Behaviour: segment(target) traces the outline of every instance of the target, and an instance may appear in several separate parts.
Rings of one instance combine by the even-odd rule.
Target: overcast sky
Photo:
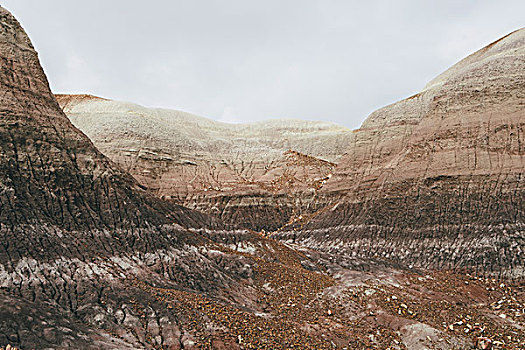
[[[375,109],[416,93],[432,78],[465,56],[506,34],[525,25],[525,1],[466,1],[454,0],[411,1],[259,0],[176,0],[168,1],[98,0],[82,1],[60,0],[3,0],[1,4],[15,14],[30,36],[39,54],[53,91],[59,93],[87,93],[149,106],[179,109],[222,121],[253,121],[271,118],[293,118],[333,121],[355,129]]]

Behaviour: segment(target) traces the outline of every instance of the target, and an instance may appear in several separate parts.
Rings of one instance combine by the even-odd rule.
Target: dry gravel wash
[[[387,272],[389,281],[363,274],[359,276],[350,271],[352,284],[357,279],[362,282],[354,286],[344,286],[345,279],[336,282],[327,276],[309,272],[297,267],[291,269],[256,259],[255,283],[263,286],[257,294],[262,310],[256,311],[222,302],[205,295],[172,288],[156,287],[136,279],[122,279],[119,303],[115,304],[115,296],[103,291],[96,306],[100,309],[99,318],[95,321],[106,336],[105,342],[100,341],[92,348],[253,349],[473,349],[478,339],[489,339],[494,349],[522,349],[525,338],[523,315],[525,306],[523,286],[503,286],[497,281],[458,276],[441,272],[424,274]],[[78,326],[47,314],[42,317],[32,310],[23,310],[24,305],[18,301],[15,307],[22,309],[10,323],[17,324],[31,317],[35,328],[44,328],[44,338],[51,340],[64,332],[68,340],[78,332]],[[123,323],[117,327],[108,325],[106,318],[119,318]],[[80,336],[98,338],[86,330]],[[81,342],[70,342],[69,346],[82,347]],[[8,342],[19,344],[12,335]]]

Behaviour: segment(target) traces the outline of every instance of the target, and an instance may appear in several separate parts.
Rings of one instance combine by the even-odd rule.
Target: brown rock
[[[492,349],[492,340],[488,338],[484,337],[479,337],[477,338],[476,347],[478,349]]]
[[[245,242],[260,246],[259,237],[242,230],[235,230],[205,215],[159,199],[141,186],[135,179],[99,152],[82,132],[74,127],[62,111],[51,91],[32,44],[16,19],[6,10],[0,7],[0,234],[0,341],[10,340],[25,348],[143,348],[145,343],[157,347],[167,347],[181,342],[178,337],[161,338],[157,318],[167,317],[169,327],[175,329],[185,314],[168,311],[165,302],[157,300],[150,286],[157,284],[222,298],[250,298],[253,292],[246,292],[242,280],[250,275],[252,261],[212,242],[218,237],[226,244],[243,238]],[[187,302],[181,308],[193,310]],[[121,310],[122,316],[117,317],[114,310]],[[213,249],[220,254],[207,254]]]

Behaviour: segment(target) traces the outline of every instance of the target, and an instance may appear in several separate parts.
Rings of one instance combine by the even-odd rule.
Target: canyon
[[[375,112],[355,132],[331,123],[282,120],[232,126],[181,112],[148,108],[87,95],[53,95],[34,48],[18,20],[0,6],[0,316],[0,348],[85,349],[414,349],[521,348],[525,342],[524,237],[522,176],[525,30],[516,31],[470,56],[429,83],[421,93]]]
[[[525,80],[522,73],[525,57],[525,30],[519,30],[491,44],[459,62],[425,86],[422,92],[374,112],[359,129],[352,131],[328,123],[281,120],[250,124],[229,125],[177,111],[152,109],[88,96],[58,96],[58,101],[73,123],[88,135],[102,152],[130,172],[144,185],[182,205],[202,211],[230,223],[271,234],[276,238],[289,244],[295,243],[339,256],[347,263],[357,256],[429,268],[457,269],[504,278],[520,278],[525,272],[523,201],[523,121]]]

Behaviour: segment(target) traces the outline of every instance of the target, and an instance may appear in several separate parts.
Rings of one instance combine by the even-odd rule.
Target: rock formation
[[[512,282],[451,273],[382,265],[361,257],[359,266],[373,268],[370,272],[350,270],[337,254],[332,256],[320,251],[285,245],[267,237],[223,223],[214,218],[155,197],[124,170],[97,150],[86,136],[72,125],[51,93],[36,53],[23,29],[9,12],[0,8],[0,349],[258,349],[380,349],[467,348],[477,343],[519,349],[525,341],[523,313],[525,306],[523,289]],[[303,154],[289,153],[290,163],[316,162]]]
[[[335,165],[348,146],[350,133],[348,129],[331,123],[294,120],[276,120],[247,124],[226,124],[175,110],[145,108],[134,104],[108,100],[88,95],[57,95],[57,100],[74,125],[83,131],[104,154],[128,171],[142,184],[161,196],[177,203],[209,213],[225,221],[256,230],[272,231],[314,209],[312,199],[331,174]]]
[[[272,281],[276,270],[290,275],[289,279],[312,291],[309,300],[332,282],[329,276],[315,273],[316,266],[304,257],[277,243],[221,223],[205,215],[159,199],[146,190],[132,177],[99,152],[85,135],[74,127],[62,111],[50,89],[31,42],[14,17],[0,7],[0,236],[0,346],[9,344],[23,348],[156,348],[189,349],[216,342],[226,348],[238,348],[237,335],[250,342],[249,328],[235,331],[225,317],[235,317],[244,321],[265,307],[271,312],[276,302],[259,302],[265,294],[263,286]],[[269,330],[268,343],[299,341],[308,336],[299,323],[278,319],[265,323]],[[325,348],[329,342],[314,334],[311,347]],[[294,331],[294,337],[278,335],[279,323]]]
[[[30,40],[11,14],[0,7],[0,115],[0,301],[0,343],[17,343],[25,347],[99,348],[107,346],[140,347],[147,341],[146,334],[140,334],[141,324],[132,301],[137,297],[144,306],[156,301],[153,296],[143,296],[134,279],[153,285],[158,284],[202,292],[208,291],[217,297],[235,298],[233,292],[248,269],[242,259],[234,255],[214,258],[205,254],[213,241],[194,231],[206,226],[208,235],[217,234],[227,227],[199,213],[160,200],[145,190],[128,174],[118,168],[95,148],[87,137],[74,127],[63,113],[51,91]],[[152,311],[159,322],[181,322],[176,317],[159,309]],[[182,332],[181,327],[173,326],[170,332]],[[173,339],[166,344],[181,342]],[[153,344],[167,343],[156,340]]]
[[[422,92],[374,112],[353,134],[351,144],[332,177],[323,188],[320,195],[329,206],[312,220],[280,232],[279,238],[336,254],[343,260],[359,257],[429,268],[446,269],[464,269],[481,274],[522,279],[525,275],[525,184],[524,180],[525,48],[525,29],[512,33],[464,59],[429,83]]]

